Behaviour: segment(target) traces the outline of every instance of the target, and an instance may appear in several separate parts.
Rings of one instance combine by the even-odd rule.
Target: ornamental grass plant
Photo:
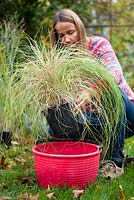
[[[12,91],[13,93],[12,86],[13,78],[12,76],[18,66],[19,59],[21,54],[20,54],[23,36],[24,36],[24,32],[21,26],[21,23],[15,22],[18,19],[14,20],[18,16],[14,16],[13,18],[9,20],[7,19],[2,21],[0,25],[0,114],[1,118],[0,121],[0,125],[1,129],[0,132],[5,131],[10,131],[11,129],[11,124],[14,118],[14,115],[12,111],[11,113],[12,107]]]
[[[104,145],[103,156],[104,158],[111,141],[113,141],[116,134],[118,123],[123,123],[123,111],[124,111],[122,99],[117,85],[114,79],[100,62],[92,56],[87,51],[72,47],[68,48],[58,47],[46,47],[43,45],[39,44],[34,40],[29,40],[29,53],[25,55],[25,60],[16,71],[13,75],[13,79],[17,80],[13,86],[13,102],[16,102],[14,106],[15,108],[14,117],[17,122],[14,128],[23,129],[24,131],[24,123],[20,124],[25,120],[21,116],[27,115],[30,121],[30,129],[37,138],[42,132],[40,124],[42,116],[42,111],[47,112],[49,108],[54,107],[58,108],[61,104],[68,103],[75,118],[80,113],[82,121],[84,122],[84,129],[80,139],[84,139],[85,131],[89,138],[93,137]],[[99,119],[101,119],[103,130],[101,134],[95,130],[94,132],[91,124],[86,118],[84,114],[79,107],[78,102],[78,97],[83,89],[89,91],[89,98],[87,99],[90,110],[97,113]]]

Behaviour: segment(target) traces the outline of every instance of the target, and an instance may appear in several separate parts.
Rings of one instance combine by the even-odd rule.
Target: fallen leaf
[[[26,146],[25,149],[25,153],[26,151],[32,153],[32,151],[33,150],[29,149],[30,148]]]
[[[4,166],[8,166],[6,165],[8,164],[6,159],[5,156],[2,155],[1,159],[0,164],[2,167]]]
[[[99,184],[96,184],[96,188],[97,190],[101,188]]]
[[[32,196],[31,193],[29,196],[28,193],[23,193],[25,194],[19,195],[17,199],[20,200],[38,200],[39,199],[39,195],[37,194]]]
[[[21,177],[21,176],[17,178],[17,181],[21,183],[22,184],[29,183],[33,185],[37,182],[36,181],[33,177]]]
[[[11,200],[11,198],[6,196],[0,196],[0,200]]]
[[[5,183],[1,183],[0,185],[0,189],[4,189],[8,188],[8,185]]]
[[[2,155],[0,159],[0,168],[3,169],[12,169],[12,168],[14,164],[14,162],[13,161],[8,159],[8,162],[4,155]]]
[[[126,199],[125,196],[122,185],[119,185],[120,196],[120,200],[125,200]]]
[[[19,143],[16,141],[11,141],[11,144],[15,146],[19,146]]]
[[[24,194],[19,195],[17,199],[20,200],[29,200],[28,197],[28,193],[24,193]]]
[[[21,164],[21,165],[25,165],[25,163],[28,162],[24,159],[23,158],[19,159],[20,158],[15,158],[14,161]]]
[[[12,169],[13,166],[10,164],[8,165],[7,166],[8,169]]]
[[[49,184],[48,183],[47,191],[50,191],[51,189]]]
[[[53,192],[48,194],[45,196],[49,199],[56,199],[55,194],[55,192]]]
[[[33,177],[28,177],[28,183],[29,183],[33,185],[37,182],[36,181]]]
[[[74,198],[79,198],[85,191],[86,190],[73,190]]]
[[[39,194],[33,195],[33,197],[30,193],[29,200],[38,200],[39,198]]]
[[[29,167],[31,168],[27,168],[24,172],[24,174],[27,178],[28,177],[34,172],[34,167]]]
[[[33,143],[33,139],[28,133],[25,137],[24,143],[27,145],[28,144],[29,144]]]

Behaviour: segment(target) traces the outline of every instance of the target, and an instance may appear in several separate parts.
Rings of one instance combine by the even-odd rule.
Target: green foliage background
[[[134,82],[132,78],[131,78],[134,74],[134,1],[132,0],[78,0],[17,0],[8,0],[4,1],[0,1],[0,24],[5,19],[10,20],[14,15],[19,24],[23,24],[26,33],[32,37],[37,39],[41,37],[45,42],[48,37],[52,22],[53,17],[58,10],[64,8],[69,8],[75,11],[80,17],[84,23],[87,30],[87,34],[90,35],[95,33],[103,36],[110,40],[122,66],[123,70],[130,73],[126,73],[126,78],[133,88]]]
[[[10,17],[16,14],[18,17],[19,21],[24,20],[26,32],[32,37],[40,36],[41,34],[47,36],[49,31],[51,27],[52,19],[54,15],[59,9],[64,8],[69,8],[74,10],[80,17],[83,21],[87,30],[88,34],[94,32],[98,34],[104,35],[106,37],[111,41],[114,48],[119,58],[121,63],[124,67],[129,65],[133,65],[134,61],[134,4],[133,0],[114,0],[109,1],[105,0],[61,0],[7,0],[0,2],[0,22],[5,18]],[[112,26],[111,28],[109,27],[110,23]]]

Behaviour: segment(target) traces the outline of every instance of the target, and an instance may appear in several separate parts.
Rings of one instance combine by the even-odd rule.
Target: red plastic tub
[[[101,151],[97,145],[89,143],[83,142],[47,142],[49,143],[38,144],[40,145],[35,145],[32,150],[34,155],[34,160],[35,170],[38,182],[41,187],[46,188],[48,187],[48,185],[52,186],[56,186],[58,185],[63,186],[67,185],[69,187],[75,186],[79,188],[84,188],[90,183],[94,183],[96,179],[99,166],[100,154]]]

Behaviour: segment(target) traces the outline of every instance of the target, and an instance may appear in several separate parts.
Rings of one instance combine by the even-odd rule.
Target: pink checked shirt
[[[130,100],[134,101],[134,92],[133,92],[128,84],[125,79],[123,75],[122,67],[121,66],[117,58],[111,45],[109,41],[102,37],[97,36],[93,36],[89,38],[89,41],[87,45],[88,50],[90,50],[93,54],[94,55],[101,59],[105,66],[115,78],[119,87],[123,90]]]

